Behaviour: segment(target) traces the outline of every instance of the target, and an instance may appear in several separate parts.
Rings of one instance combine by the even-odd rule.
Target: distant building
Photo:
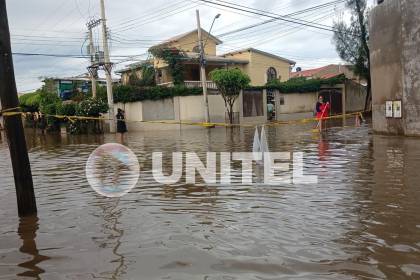
[[[331,64],[322,67],[305,70],[298,71],[290,73],[291,78],[303,77],[309,79],[326,79],[336,77],[340,75],[344,74],[347,79],[355,81],[359,81],[358,76],[354,74],[349,65]],[[359,82],[365,85],[367,84],[363,79]]]
[[[116,74],[121,75],[121,84],[126,85],[130,83],[130,79],[133,74],[135,75],[137,79],[141,79],[142,77],[142,70],[144,65],[147,64],[152,64],[154,60],[148,61],[146,60],[138,62],[127,65],[125,68],[115,71]]]
[[[66,100],[70,99],[72,94],[75,92],[79,92],[87,94],[91,87],[91,78],[86,74],[73,77],[57,77],[45,79],[44,82],[46,86],[53,87],[56,91],[58,95],[62,100]],[[101,78],[97,79],[97,84],[100,86],[106,86],[106,80]],[[120,80],[116,79],[112,81],[117,84]]]

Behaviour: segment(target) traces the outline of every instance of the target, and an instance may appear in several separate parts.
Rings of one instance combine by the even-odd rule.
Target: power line
[[[295,19],[288,15],[284,16],[274,13],[263,10],[250,7],[243,5],[238,4],[222,0],[212,0],[214,1],[221,2],[226,4],[231,5],[242,8],[252,10],[250,11],[255,11],[266,14],[270,14],[277,17],[287,17],[291,19],[292,20],[298,20],[304,23],[311,23],[301,19]],[[323,26],[328,28],[332,28],[331,26],[320,24],[317,25]],[[197,0],[199,1],[201,0]]]
[[[90,58],[90,56],[86,55],[63,54],[57,54],[37,53],[33,53],[17,52],[13,52],[12,55],[21,56],[33,56],[48,57],[67,58],[81,58],[85,59],[86,58]],[[141,55],[113,55],[110,57],[121,58],[133,58],[141,56],[143,56],[143,54],[139,54]]]
[[[121,32],[131,30],[150,23],[155,22],[164,18],[178,14],[194,8],[200,5],[194,5],[192,6],[191,7],[189,3],[187,5],[183,5],[182,7],[172,10],[166,13],[160,14],[158,15],[160,16],[154,16],[150,18],[145,21],[135,24],[131,24],[125,27],[116,29],[117,32]]]
[[[170,5],[162,7],[161,8],[156,10],[150,9],[149,11],[145,12],[139,17],[137,17],[133,19],[125,20],[121,22],[114,25],[114,27],[123,27],[127,25],[127,24],[131,24],[133,22],[139,21],[144,21],[145,17],[151,16],[154,14],[158,14],[163,11],[169,9],[173,7],[175,7],[180,4],[183,3],[187,2],[189,0],[182,0],[170,4]]]
[[[231,3],[226,1],[222,1],[220,2],[225,2],[223,3],[219,3],[208,0],[198,0],[198,1],[212,4],[229,8],[235,10],[243,11],[249,13],[267,17],[270,18],[282,21],[293,23],[298,25],[305,26],[313,28],[327,31],[332,32],[337,32],[334,28],[329,26],[325,27],[320,25],[316,25],[309,23],[305,22],[304,20],[296,19],[290,17],[286,17],[276,14],[256,9],[250,8],[242,5],[232,4],[237,6],[237,7],[229,5],[224,3],[229,3]],[[217,0],[215,1],[219,1],[221,0]],[[245,8],[241,7],[246,7],[246,10]]]
[[[334,1],[315,6],[302,10],[296,12],[283,15],[285,17],[289,17],[298,15],[306,13],[312,11],[327,7],[341,3],[342,3],[346,0],[337,0],[339,1]],[[237,29],[230,31],[217,35],[217,37],[222,37],[230,35],[236,33],[240,32],[260,26],[270,23],[278,21],[278,19],[272,19],[251,25]]]

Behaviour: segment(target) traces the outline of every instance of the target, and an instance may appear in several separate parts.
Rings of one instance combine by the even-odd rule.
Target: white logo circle
[[[89,157],[85,167],[86,177],[90,185],[97,193],[106,197],[120,197],[128,193],[137,184],[140,173],[140,166],[136,156],[128,147],[115,143],[111,143],[102,145],[93,151]]]

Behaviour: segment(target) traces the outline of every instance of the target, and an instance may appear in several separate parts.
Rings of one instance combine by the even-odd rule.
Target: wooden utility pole
[[[88,68],[89,72],[91,76],[91,81],[92,95],[95,99],[97,95],[96,80],[98,69],[98,61],[96,61],[96,52],[94,44],[93,35],[93,28],[97,27],[101,22],[101,20],[97,19],[93,19],[87,23],[87,26],[89,34],[89,52],[91,59],[91,64]]]
[[[111,134],[116,132],[115,128],[116,122],[115,124],[114,105],[113,99],[112,78],[111,74],[112,72],[112,65],[110,61],[108,42],[108,34],[106,23],[105,9],[105,5],[104,0],[100,0],[101,11],[102,33],[103,40],[104,60],[104,64],[107,86],[107,93],[109,109],[110,129]]]
[[[199,10],[196,10],[197,24],[198,36],[198,40],[200,52],[200,65],[201,81],[203,90],[205,115],[205,123],[209,123],[210,121],[209,106],[208,102],[207,83],[206,77],[205,60],[205,52],[202,37],[202,31],[200,21],[200,17]]]
[[[27,216],[35,214],[37,210],[31,171],[25,138],[21,115],[17,114],[8,115],[7,112],[3,114],[5,127],[12,164],[16,191],[19,216]],[[6,0],[0,0],[0,91],[0,98],[3,112],[9,110],[14,112],[18,111],[19,104],[14,73],[8,21],[7,17]]]
[[[91,64],[94,64],[95,60],[95,49],[93,39],[93,34],[92,27],[89,27],[89,38],[90,42],[89,46],[89,50],[91,58]],[[97,71],[94,70],[97,70],[93,68],[91,74],[90,72],[91,77],[91,81],[92,95],[93,98],[96,98],[97,94],[96,85],[96,75]]]

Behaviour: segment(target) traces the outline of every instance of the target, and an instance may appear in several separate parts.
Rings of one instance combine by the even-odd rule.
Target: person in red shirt
[[[330,106],[329,102],[325,103],[324,104],[323,96],[319,96],[318,102],[316,104],[316,117],[318,121],[318,123],[317,128],[321,131],[322,131],[324,122],[325,122],[325,119],[329,116]]]

